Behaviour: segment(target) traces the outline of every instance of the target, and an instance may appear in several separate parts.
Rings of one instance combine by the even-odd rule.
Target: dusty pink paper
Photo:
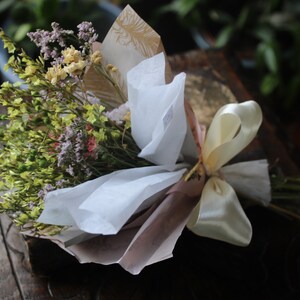
[[[66,248],[62,242],[57,237],[41,237],[51,240],[56,243],[62,248],[74,256],[82,263],[92,262],[106,265],[109,264],[118,263],[129,272],[133,274],[138,274],[146,266],[163,260],[171,257],[177,240],[181,234],[186,224],[191,212],[198,202],[204,183],[204,178],[198,179],[196,178],[186,182],[182,180],[173,186],[162,201],[156,203],[141,216],[126,226],[117,235],[103,236],[98,236],[81,243],[70,246]]]

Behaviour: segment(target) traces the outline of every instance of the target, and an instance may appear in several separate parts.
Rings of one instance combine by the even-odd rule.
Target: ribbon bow
[[[243,167],[249,168],[249,174],[254,168],[249,166],[250,162],[232,165],[230,169],[222,168],[225,164],[244,148],[252,141],[256,134],[262,121],[262,113],[258,104],[253,101],[248,101],[240,104],[229,104],[222,107],[216,114],[209,128],[204,142],[199,141],[200,145],[202,149],[199,160],[194,169],[197,169],[199,175],[209,177],[202,191],[200,200],[190,216],[187,226],[191,231],[198,235],[204,236],[242,246],[249,244],[252,234],[252,230],[251,225],[242,208],[233,187],[226,180],[226,174],[230,181],[234,171],[239,174]],[[255,161],[250,163],[256,167],[249,181],[253,180],[253,175],[260,179],[261,177],[259,172],[263,171],[263,177],[267,177],[265,165],[262,161]],[[243,181],[243,175],[241,174],[239,180]],[[255,187],[248,186],[249,191]],[[269,201],[268,197],[264,201]],[[269,195],[267,191],[264,194]],[[245,178],[249,179],[247,175]]]

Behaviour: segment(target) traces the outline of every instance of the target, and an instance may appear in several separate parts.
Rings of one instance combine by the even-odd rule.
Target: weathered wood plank
[[[11,264],[12,272],[15,273],[17,283],[19,287],[22,299],[49,299],[50,297],[48,292],[46,280],[32,276],[29,261],[28,259],[26,245],[22,237],[6,215],[1,215],[1,221],[4,238],[7,245],[8,254],[11,260]]]
[[[58,272],[51,274],[46,274],[50,277],[43,278],[32,273],[31,265],[29,259],[27,244],[22,236],[16,227],[12,225],[10,219],[6,216],[2,214],[1,219],[3,238],[7,246],[8,258],[9,256],[11,264],[8,263],[7,271],[0,270],[1,277],[7,275],[5,281],[0,282],[0,299],[24,299],[29,300],[34,299],[38,300],[57,299],[82,299],[80,300],[90,299],[89,284],[81,280],[80,276],[76,272],[72,272],[65,264]],[[49,262],[47,256],[41,253],[39,258],[43,259],[42,263],[46,265],[51,263],[51,259]],[[13,274],[15,274],[14,286],[6,281],[14,279]],[[12,290],[15,294],[10,298],[6,295],[1,293],[8,293],[9,296]],[[52,247],[57,247],[53,243]],[[77,276],[79,280],[75,280]]]
[[[7,299],[20,299],[21,297],[17,283],[16,279],[13,274],[12,266],[8,255],[6,241],[5,243],[4,233],[2,227],[2,217],[0,214],[0,271],[0,299],[6,300]]]

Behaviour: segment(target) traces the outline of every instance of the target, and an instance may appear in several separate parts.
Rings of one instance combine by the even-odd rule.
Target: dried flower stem
[[[102,64],[96,64],[98,65],[94,65],[94,67],[98,74],[102,75],[113,87],[115,90],[120,100],[120,104],[124,103],[127,101],[127,97],[126,97],[118,84],[113,78],[110,74]]]

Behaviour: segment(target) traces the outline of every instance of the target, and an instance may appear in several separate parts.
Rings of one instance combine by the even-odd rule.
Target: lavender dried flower
[[[39,47],[42,55],[45,60],[53,60],[55,63],[57,60],[61,60],[59,46],[62,48],[66,47],[66,37],[74,34],[73,30],[65,30],[60,27],[58,23],[54,22],[51,25],[53,30],[49,32],[49,31],[39,29],[35,32],[30,32],[27,34],[31,41],[35,43],[37,47]]]
[[[77,26],[78,30],[78,37],[83,43],[83,45],[79,47],[82,49],[82,53],[84,54],[88,53],[88,52],[91,47],[92,43],[93,43],[97,40],[98,36],[95,31],[94,27],[93,27],[91,22],[84,21]]]

